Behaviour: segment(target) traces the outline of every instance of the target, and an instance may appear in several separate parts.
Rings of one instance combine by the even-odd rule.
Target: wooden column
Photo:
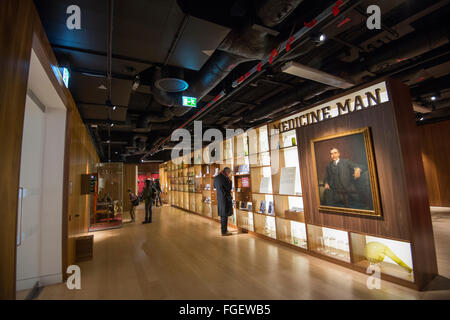
[[[0,158],[0,176],[2,180],[0,187],[0,201],[2,205],[0,212],[0,299],[15,299],[16,245],[17,214],[18,204],[18,195],[23,125],[29,66],[31,51],[33,24],[33,5],[31,0],[2,0],[0,7],[0,130],[2,156]]]
[[[429,200],[431,206],[437,206],[450,207],[450,140],[446,137],[450,137],[450,120],[418,126],[419,135],[421,140],[422,154],[422,158],[424,166],[426,179],[428,188]]]

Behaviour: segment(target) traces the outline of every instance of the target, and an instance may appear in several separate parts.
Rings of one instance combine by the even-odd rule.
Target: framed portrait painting
[[[380,203],[378,183],[376,172],[370,129],[368,127],[313,139],[311,143],[317,200],[320,212],[329,212],[376,216],[382,216]]]

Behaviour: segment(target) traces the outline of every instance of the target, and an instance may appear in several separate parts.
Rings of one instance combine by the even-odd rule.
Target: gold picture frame
[[[359,129],[351,130],[337,134],[329,135],[317,138],[311,140],[311,152],[313,164],[314,180],[316,194],[316,198],[319,212],[342,213],[346,214],[370,216],[378,217],[382,216],[382,212],[380,203],[379,186],[377,177],[371,136],[369,127]],[[354,141],[360,140],[359,144],[364,146],[364,152],[359,151],[359,158],[365,158],[366,162],[357,168],[361,172],[360,167],[368,168],[364,172],[364,178],[363,191],[359,190],[353,186],[352,191],[347,191],[343,186],[340,190],[334,189],[324,183],[321,185],[319,181],[317,158],[317,151],[320,143],[326,143],[319,147],[323,150],[325,146],[329,145],[334,146],[337,140],[341,145],[345,145],[345,138],[352,136]],[[341,166],[343,166],[347,163],[354,163],[350,160],[343,158]],[[329,157],[326,170],[332,170],[327,166],[331,166],[332,161]],[[340,156],[340,152],[337,147],[332,147],[329,151],[331,156],[331,150],[336,149]],[[336,173],[340,174],[344,169],[334,169]],[[358,199],[350,204],[350,197]],[[332,200],[326,201],[325,192]],[[358,179],[355,170],[354,175],[354,182]],[[321,159],[321,166],[323,171],[323,159]],[[365,196],[359,197],[360,193]],[[322,194],[320,187],[323,187]],[[343,205],[335,205],[338,203]],[[329,143],[334,140],[334,143]],[[340,183],[341,187],[344,184]]]

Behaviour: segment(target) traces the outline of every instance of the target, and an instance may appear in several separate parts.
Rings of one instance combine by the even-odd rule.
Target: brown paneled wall
[[[159,167],[160,163],[145,163],[143,164],[139,164],[138,167],[138,173],[141,174],[148,174],[159,173]]]
[[[67,260],[68,265],[74,264],[75,260],[75,237],[80,234],[88,232],[90,207],[93,195],[81,195],[81,174],[96,173],[95,164],[99,162],[99,158],[78,112],[76,109],[71,113],[71,120],[72,126],[70,132],[71,138],[69,167],[70,165],[69,184],[68,219],[68,241],[67,245],[68,249]]]
[[[2,180],[0,187],[0,199],[1,205],[0,218],[0,299],[15,299],[15,291],[16,247],[16,228],[20,163],[24,114],[32,39],[33,25],[33,9],[31,0],[2,0],[0,7],[0,132],[0,148],[2,152],[0,159],[0,176]]]
[[[422,155],[428,191],[429,201],[431,206],[439,206],[450,207],[450,127],[450,120],[419,126],[418,128],[421,139]]]

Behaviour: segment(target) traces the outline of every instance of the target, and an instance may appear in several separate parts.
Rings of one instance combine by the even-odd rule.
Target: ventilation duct
[[[196,97],[199,101],[216,86],[238,65],[247,61],[264,59],[280,41],[262,29],[254,29],[250,23],[243,28],[231,31],[200,71],[197,77],[192,82],[192,86],[188,91],[187,95]],[[297,7],[304,0],[265,0],[257,12],[257,16],[266,27],[274,27],[286,19]]]

